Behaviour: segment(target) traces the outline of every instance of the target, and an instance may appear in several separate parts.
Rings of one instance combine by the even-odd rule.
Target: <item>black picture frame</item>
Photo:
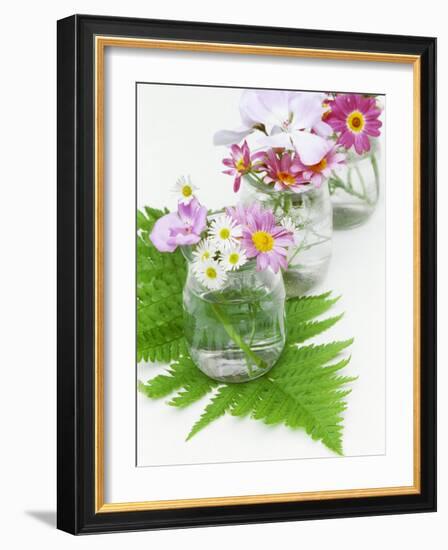
[[[58,136],[58,272],[58,390],[57,409],[58,460],[57,527],[72,534],[235,524],[424,512],[436,511],[436,38],[263,27],[78,15],[58,21],[58,88],[57,92]],[[94,333],[95,287],[94,283],[95,235],[94,57],[93,52],[94,40],[97,35],[285,47],[412,55],[419,56],[421,75],[420,98],[421,143],[420,184],[421,254],[420,259],[421,301],[420,324],[421,375],[420,442],[421,478],[420,493],[416,494],[259,504],[95,513],[95,448]]]

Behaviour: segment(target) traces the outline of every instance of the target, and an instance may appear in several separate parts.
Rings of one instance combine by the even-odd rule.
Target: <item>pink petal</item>
[[[348,130],[343,132],[340,136],[338,140],[338,144],[339,143],[342,145],[347,149],[349,149],[353,144],[355,139],[353,133]]]
[[[207,212],[207,208],[203,206],[199,207],[194,213],[192,229],[195,234],[198,235],[205,229],[206,225]]]
[[[173,252],[177,247],[176,243],[170,242],[171,232],[172,229],[184,227],[177,213],[171,213],[162,217],[157,220],[150,235],[150,239],[159,252]]]
[[[239,176],[236,176],[234,181],[233,190],[234,192],[238,192],[240,188],[241,182],[241,175],[237,175]]]
[[[262,271],[266,269],[269,265],[269,263],[267,255],[263,253],[259,253],[257,257],[257,270]]]
[[[170,238],[169,241],[171,244],[175,244],[176,246],[191,245],[195,244],[199,242],[201,238],[200,236],[193,233],[179,233],[175,236]]]
[[[356,135],[354,142],[355,149],[358,154],[361,154],[370,150],[370,142],[367,135],[364,133],[360,133],[362,134]]]

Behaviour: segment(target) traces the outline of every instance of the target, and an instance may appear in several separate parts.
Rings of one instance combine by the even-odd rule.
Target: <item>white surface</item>
[[[3,391],[0,406],[2,422],[2,452],[0,458],[2,545],[7,548],[86,549],[156,548],[213,549],[217,550],[252,546],[268,550],[284,545],[351,550],[374,550],[397,547],[416,550],[427,547],[443,549],[448,517],[448,473],[444,466],[448,461],[447,427],[448,419],[448,400],[440,399],[439,482],[439,513],[213,528],[134,533],[76,538],[55,530],[55,391],[55,293],[56,275],[55,190],[56,121],[55,20],[75,12],[285,26],[334,29],[352,31],[439,35],[439,57],[445,61],[448,55],[448,37],[440,1],[428,0],[423,11],[421,2],[403,4],[379,0],[360,14],[358,0],[348,0],[341,6],[329,1],[297,4],[296,0],[284,0],[279,10],[266,3],[265,9],[237,0],[229,0],[225,3],[172,0],[150,4],[133,0],[81,1],[70,2],[40,3],[19,1],[5,5],[3,13],[5,24],[0,39],[2,58],[2,85],[0,92],[2,115],[0,179],[1,183],[0,222],[2,241],[2,264],[0,294],[3,337],[0,352]],[[441,208],[439,273],[440,279],[440,335],[442,344],[448,328],[445,312],[448,308],[448,259],[446,241],[448,219]],[[442,99],[448,94],[448,71],[446,62],[439,64],[440,121],[448,120],[448,103]],[[446,347],[441,345],[439,381],[442,391],[448,384]],[[441,162],[440,205],[448,204],[448,188],[443,183],[445,175]],[[438,140],[441,154],[448,148],[447,133],[442,129]],[[20,40],[15,22],[20,20]],[[31,243],[25,249],[17,243]]]
[[[326,342],[354,337],[356,342],[348,351],[352,356],[351,366],[345,370],[347,375],[360,376],[348,398],[348,410],[345,416],[344,456],[376,455],[385,454],[385,314],[385,177],[384,162],[380,161],[381,179],[381,198],[374,215],[367,224],[354,230],[335,232],[333,236],[333,256],[328,275],[320,287],[312,290],[313,295],[330,289],[342,299],[326,316],[345,312],[344,320],[312,342]],[[240,89],[139,84],[137,95],[137,135],[138,151],[137,202],[140,207],[147,205],[175,210],[178,198],[170,190],[180,173],[191,173],[192,180],[199,188],[196,194],[202,203],[213,210],[236,203],[241,195],[233,192],[233,178],[222,173],[222,158],[228,155],[227,148],[213,146],[212,141],[213,132],[222,128],[234,128],[240,125],[239,109]],[[209,396],[182,412],[165,405],[170,398],[153,401],[138,393],[137,445],[139,466],[324,457],[335,458],[335,454],[319,442],[314,441],[303,431],[293,431],[283,426],[272,428],[261,423],[226,416],[186,443],[185,437],[210,400]],[[144,381],[165,370],[150,365],[137,367],[137,377]],[[385,124],[382,129],[381,147],[384,151]],[[383,113],[383,123],[388,115]]]
[[[106,184],[108,191],[106,210],[106,276],[105,399],[105,502],[115,502],[357,488],[412,485],[412,279],[409,275],[412,271],[412,70],[407,65],[344,63],[297,59],[257,58],[257,72],[252,71],[253,58],[241,56],[167,52],[111,48],[106,55],[105,73],[106,83]],[[281,449],[288,457],[307,456],[308,460],[286,460],[279,464],[258,442],[253,435],[260,432],[264,427],[243,426],[238,439],[249,438],[252,442],[230,448],[223,439],[234,435],[227,420],[214,430],[222,430],[212,445],[217,447],[211,463],[199,467],[181,466],[135,468],[135,379],[132,367],[135,356],[135,291],[134,204],[135,148],[134,143],[135,81],[168,82],[175,75],[179,82],[217,84],[298,89],[310,82],[313,88],[358,91],[360,83],[371,92],[385,93],[387,98],[386,157],[394,160],[386,164],[387,244],[387,302],[386,321],[391,344],[387,349],[388,378],[387,431],[387,455],[323,459],[314,457],[333,455],[304,439],[298,440],[280,428]],[[173,184],[164,174],[164,169],[177,176],[184,166],[178,165],[177,150],[184,146],[183,161],[217,184],[201,186],[219,206],[221,193],[232,195],[228,178],[219,174],[221,157],[211,143],[211,136],[216,126],[205,121],[208,131],[193,129],[181,136],[179,129],[187,104],[178,111],[161,106],[162,122],[156,124],[158,139],[172,148],[172,155],[163,157],[161,148],[151,152],[146,138],[143,153],[153,156],[150,170],[143,171],[144,190],[151,189],[163,206],[166,202]],[[210,456],[204,432],[183,447],[183,462],[192,462],[191,454]],[[375,408],[377,404],[371,383],[357,398]],[[173,461],[173,453],[166,441],[155,463]],[[382,363],[368,368],[376,379],[380,404],[382,375],[376,376],[377,368],[385,369]],[[368,300],[375,300],[375,311],[379,312],[385,296],[371,290]],[[152,425],[152,444],[157,447],[164,425]],[[384,316],[376,320],[372,312],[370,331],[382,330]],[[362,413],[370,429],[375,421],[375,412],[366,408]],[[354,431],[351,441],[361,435],[360,417],[350,426]],[[348,327],[342,322],[332,331],[336,338]],[[215,118],[204,102],[194,99],[209,116]],[[187,146],[188,141],[199,144],[199,152]],[[215,463],[223,455],[234,463]],[[352,319],[357,324],[355,337],[361,327],[359,316]],[[365,278],[370,267],[359,264]],[[184,437],[185,432],[177,427],[175,437]],[[364,432],[355,454],[367,439]],[[377,427],[383,427],[380,410]],[[359,373],[360,364],[350,365]],[[348,273],[350,266],[338,266]],[[261,462],[240,462],[256,458]],[[172,128],[166,117],[171,114]],[[360,302],[353,311],[363,308]]]

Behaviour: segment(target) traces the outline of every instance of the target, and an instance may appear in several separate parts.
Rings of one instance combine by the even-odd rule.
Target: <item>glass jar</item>
[[[192,262],[188,260],[188,273],[183,293],[184,321],[184,330],[190,356],[201,371],[215,380],[226,382],[243,382],[260,377],[271,369],[278,359],[285,345],[285,290],[280,270],[276,275],[270,268],[263,271],[257,271],[255,261],[250,261],[237,271],[227,272],[228,277],[224,287],[218,290],[208,290],[198,280],[192,268]]]
[[[370,151],[362,155],[357,154],[351,150],[347,152],[347,163],[337,174],[333,174],[329,181],[329,186],[333,208],[333,225],[335,229],[347,229],[359,226],[366,222],[372,214],[378,202],[380,181],[378,164],[379,148],[376,140],[372,140]]]
[[[243,204],[249,204],[255,201],[260,202],[264,208],[272,209],[278,223],[283,223],[287,220],[292,222],[296,228],[295,235],[295,245],[289,248],[288,257],[288,270],[283,274],[287,298],[300,296],[320,283],[326,275],[331,258],[332,248],[332,207],[327,183],[323,183],[320,187],[316,188],[310,184],[308,189],[297,193],[286,191],[275,191],[251,180],[249,175],[245,180],[241,195]]]

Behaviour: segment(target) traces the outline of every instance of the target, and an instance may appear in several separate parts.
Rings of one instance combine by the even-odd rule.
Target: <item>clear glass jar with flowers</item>
[[[213,379],[228,382],[244,382],[261,376],[272,368],[280,356],[285,344],[285,292],[281,270],[286,268],[288,249],[293,243],[293,235],[290,230],[276,223],[273,211],[263,208],[257,203],[249,207],[240,205],[217,214],[210,214],[192,194],[190,200],[183,198],[179,202],[177,212],[166,214],[155,223],[150,238],[160,252],[173,252],[179,245],[188,263],[188,273],[183,293],[184,323],[187,345],[191,357],[200,370]]]
[[[315,93],[260,90],[246,90],[241,95],[240,110],[243,126],[235,131],[221,130],[214,135],[215,144],[230,144],[229,157],[223,159],[224,173],[234,177],[234,191],[238,192],[241,186],[241,199],[244,205],[255,201],[272,210],[278,222],[292,231],[295,242],[289,250],[288,269],[284,275],[287,297],[299,296],[320,283],[324,278],[331,258],[332,242],[332,211],[328,185],[328,181],[333,174],[337,174],[345,164],[345,156],[335,144],[332,127],[323,120],[327,108],[324,94]],[[244,140],[241,145],[231,140]]]
[[[329,186],[333,208],[333,221],[335,229],[347,229],[361,225],[367,221],[374,211],[379,198],[380,188],[380,175],[378,164],[380,151],[378,138],[383,123],[379,119],[381,112],[381,108],[378,97],[355,94],[333,94],[326,102],[327,109],[324,116],[326,122],[333,128],[338,146],[345,150],[347,159],[346,166],[338,173],[333,173],[329,181]]]

